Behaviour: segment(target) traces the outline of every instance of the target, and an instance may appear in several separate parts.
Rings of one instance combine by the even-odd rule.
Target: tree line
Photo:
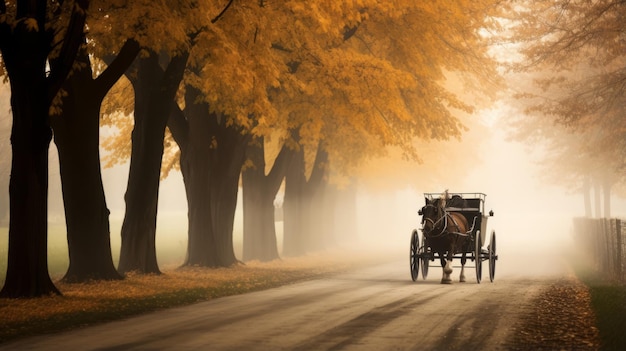
[[[520,55],[509,63],[509,96],[515,112],[507,120],[513,137],[532,145],[545,145],[547,150],[543,160],[547,180],[583,194],[585,216],[611,218],[611,194],[623,196],[625,187],[626,123],[626,40],[626,2],[621,0],[581,1],[554,1],[516,1],[517,12],[508,19],[509,27],[508,44],[514,44]]]
[[[0,1],[0,49],[3,75],[10,83],[12,121],[8,266],[1,297],[31,297],[60,293],[47,274],[47,192],[48,148],[53,139],[58,149],[70,264],[63,279],[71,283],[97,279],[122,279],[125,272],[160,273],[154,249],[159,185],[162,168],[176,166],[183,175],[188,204],[188,250],[184,265],[220,267],[238,263],[233,251],[232,232],[236,201],[241,181],[244,209],[244,260],[278,258],[272,201],[284,180],[284,255],[298,255],[322,245],[324,235],[328,235],[338,191],[329,180],[332,174],[350,175],[355,166],[393,146],[414,160],[421,156],[415,140],[458,138],[465,128],[453,111],[471,112],[474,107],[442,84],[452,71],[471,89],[488,91],[499,84],[495,61],[489,56],[484,31],[498,28],[499,1],[422,2],[334,1],[272,1],[122,0]],[[102,183],[99,136],[102,121],[132,130],[131,140],[117,140],[110,145],[115,157],[130,159],[120,256],[117,268],[112,261],[108,211]],[[271,165],[266,163],[268,142],[281,145]],[[163,158],[165,146],[176,146],[176,159]],[[133,116],[130,124],[121,115]]]

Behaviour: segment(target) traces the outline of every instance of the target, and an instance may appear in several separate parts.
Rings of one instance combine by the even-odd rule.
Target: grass
[[[159,265],[166,266],[181,265],[185,259],[187,240],[187,226],[178,223],[186,223],[185,214],[166,214],[162,216],[161,222],[157,228],[156,239],[157,258]],[[59,280],[65,273],[69,265],[68,248],[65,224],[60,222],[48,222],[48,269],[52,280]],[[123,217],[111,217],[110,222],[111,233],[110,238],[113,263],[118,263],[121,242],[120,235]],[[4,283],[7,263],[8,227],[0,227],[0,284]],[[238,239],[242,234],[235,233],[234,241],[236,248],[240,251],[241,244]]]
[[[591,300],[591,307],[595,315],[596,323],[600,336],[601,350],[626,350],[626,286],[615,281],[610,280],[595,269],[595,265],[592,259],[584,251],[580,251],[570,257],[568,261],[578,277],[588,288]]]
[[[602,350],[626,350],[626,286],[604,279],[597,274],[589,271],[583,271],[578,273],[580,278],[587,286],[591,297],[591,305],[596,317],[596,325],[599,330]]]

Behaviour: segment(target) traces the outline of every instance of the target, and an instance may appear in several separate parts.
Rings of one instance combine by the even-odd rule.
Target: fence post
[[[616,248],[616,275],[619,281],[623,283],[624,281],[624,271],[623,267],[624,259],[623,245],[622,241],[621,221],[620,219],[616,219],[615,231],[616,235],[616,243],[617,241]]]
[[[610,249],[606,227],[606,224],[603,218],[601,218],[597,220],[599,221],[602,235],[603,243],[603,258],[602,263],[603,261],[602,271],[605,276],[609,276],[608,269],[609,271],[609,261]]]

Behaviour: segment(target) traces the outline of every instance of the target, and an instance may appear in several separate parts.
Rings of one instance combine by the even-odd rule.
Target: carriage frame
[[[454,212],[462,214],[472,226],[467,234],[470,238],[460,252],[453,255],[453,259],[461,259],[465,253],[467,259],[474,262],[476,273],[476,280],[479,284],[482,279],[482,261],[488,261],[489,277],[491,282],[494,282],[495,274],[496,262],[498,258],[496,251],[496,238],[495,231],[492,230],[489,243],[487,247],[483,248],[486,238],[488,218],[493,216],[493,211],[485,212],[485,206],[486,194],[482,193],[448,193],[449,196],[460,196],[465,202],[465,206],[461,207],[445,207],[446,212]],[[419,230],[423,232],[423,228],[418,229],[414,229],[411,236],[410,249],[410,267],[412,280],[416,281],[421,270],[422,278],[426,280],[431,262],[442,258],[438,253],[431,251],[427,236],[419,234]],[[437,198],[441,198],[446,193],[424,193],[425,200],[433,200]]]

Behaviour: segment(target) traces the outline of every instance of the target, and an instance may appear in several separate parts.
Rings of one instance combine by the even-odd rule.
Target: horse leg
[[[461,268],[460,278],[460,282],[466,282],[466,279],[464,271],[464,267],[467,261],[466,254],[464,251],[462,254],[461,263],[462,267]]]
[[[441,259],[441,265],[443,268],[443,276],[441,279],[441,284],[452,284],[452,279],[450,276],[452,273],[452,255],[448,252],[447,260],[442,254]]]
[[[441,269],[443,273],[441,277],[441,284],[448,284],[452,283],[452,279],[450,278],[450,274],[452,271],[448,266],[448,261],[445,256],[444,253],[440,252],[439,255],[439,259],[441,262]]]

